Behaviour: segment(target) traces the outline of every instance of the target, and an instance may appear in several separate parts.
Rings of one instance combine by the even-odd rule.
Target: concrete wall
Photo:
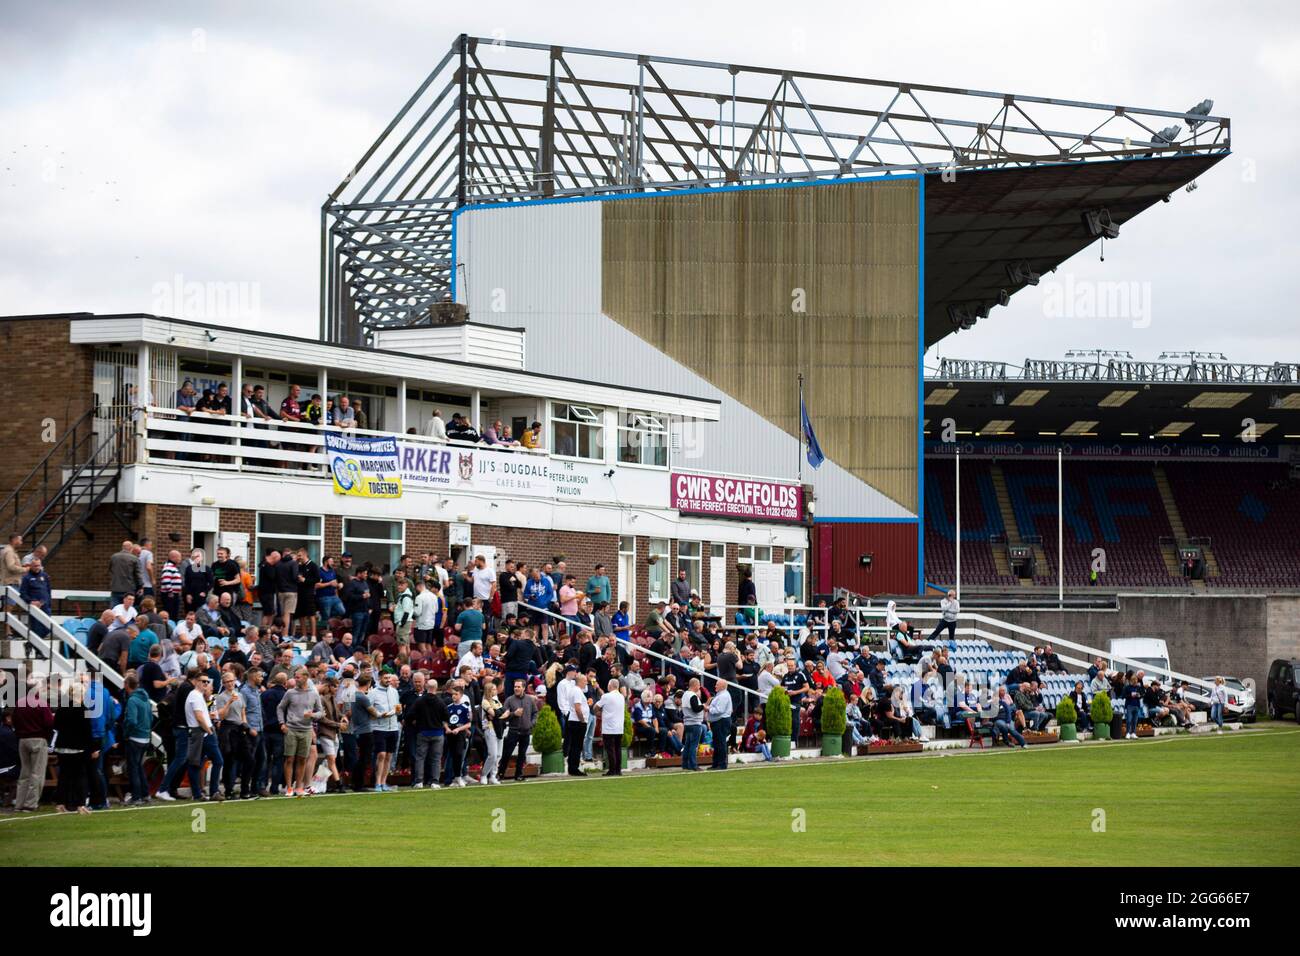
[[[986,614],[1088,646],[1105,649],[1112,638],[1145,637],[1164,639],[1168,644],[1172,669],[1197,676],[1221,673],[1255,680],[1262,696],[1270,661],[1277,657],[1300,656],[1300,598],[1257,595],[1120,596],[1117,611],[990,611]]]

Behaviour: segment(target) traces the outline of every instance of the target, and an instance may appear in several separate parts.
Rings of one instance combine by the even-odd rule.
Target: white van
[[[1166,642],[1160,639],[1144,638],[1122,638],[1109,641],[1110,667],[1121,672],[1136,668],[1131,665],[1114,661],[1117,656],[1137,662],[1144,669],[1148,670],[1148,679],[1154,677],[1159,679],[1162,685],[1168,685],[1169,680],[1164,673],[1151,673],[1150,668],[1159,668],[1165,672],[1171,670]]]

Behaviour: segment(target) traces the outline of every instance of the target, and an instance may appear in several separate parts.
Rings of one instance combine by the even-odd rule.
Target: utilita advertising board
[[[752,520],[800,522],[803,518],[802,487],[798,484],[743,478],[673,472],[670,476],[670,506],[685,514]]]

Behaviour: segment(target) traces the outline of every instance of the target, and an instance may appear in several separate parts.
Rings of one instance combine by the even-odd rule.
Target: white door
[[[241,556],[255,566],[257,562],[251,562],[248,551],[249,541],[249,533],[239,532],[221,531],[217,541],[217,546],[229,548],[232,558]]]
[[[726,617],[725,608],[727,601],[727,594],[725,544],[712,544],[710,553],[709,596],[711,614]]]
[[[636,598],[635,575],[636,568],[635,555],[630,553],[624,553],[619,555],[617,598],[618,603],[628,602],[629,608],[628,614],[631,621],[636,621]]]
[[[480,545],[471,544],[467,555],[466,568],[480,555],[484,556],[487,568],[499,570],[496,565],[496,546]]]

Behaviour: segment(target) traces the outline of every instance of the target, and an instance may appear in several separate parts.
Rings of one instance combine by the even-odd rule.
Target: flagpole
[[[804,456],[804,438],[803,415],[804,411],[803,388],[803,374],[798,372],[798,392],[799,406],[798,410],[797,427],[799,439],[797,467],[798,483],[802,485],[802,464]]]

